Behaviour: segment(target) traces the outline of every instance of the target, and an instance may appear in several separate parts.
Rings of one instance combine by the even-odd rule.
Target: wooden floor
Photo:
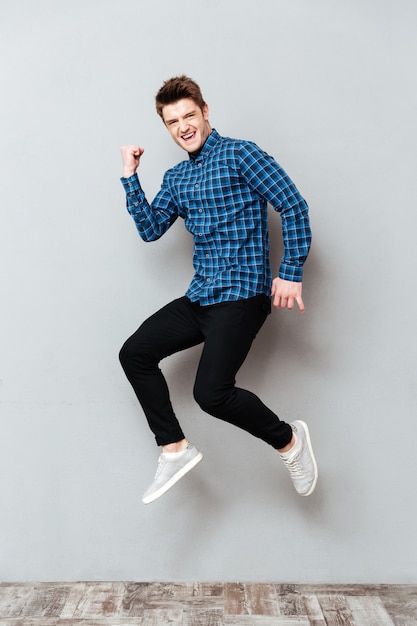
[[[0,583],[0,626],[11,626],[201,626],[245,625],[284,626],[417,626],[417,585],[300,585],[229,583],[196,583],[176,584],[164,583],[81,582],[77,583]]]

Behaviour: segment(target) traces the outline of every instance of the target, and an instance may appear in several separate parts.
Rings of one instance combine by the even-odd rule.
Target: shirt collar
[[[220,136],[217,131],[213,129],[203,146],[197,154],[189,154],[189,158],[194,161],[204,159],[209,153],[219,140]]]

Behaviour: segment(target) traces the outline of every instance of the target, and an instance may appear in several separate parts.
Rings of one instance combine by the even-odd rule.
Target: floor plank
[[[228,626],[230,625],[235,626],[310,626],[310,623],[307,617],[287,616],[272,617],[268,616],[239,615],[227,615],[225,618],[224,624]]]
[[[120,612],[125,594],[125,583],[110,583],[87,583],[81,593],[73,613],[71,614],[74,603],[74,601],[65,605],[62,616],[66,618],[80,618],[84,619],[95,618],[108,618],[117,616]]]
[[[200,610],[193,609],[184,611],[182,626],[224,626],[224,616],[222,610]]]
[[[395,626],[417,626],[417,585],[304,585],[244,582],[212,583],[81,582],[70,583],[4,583],[0,584],[0,626],[229,626]]]
[[[327,626],[317,595],[313,594],[304,594],[304,601],[306,612],[310,622],[310,626]]]
[[[160,608],[155,609],[145,609],[140,626],[183,626],[183,612],[181,608],[170,608],[166,609]]]
[[[149,589],[151,585],[148,583],[127,583],[125,586],[125,590],[120,609],[122,615],[126,617],[139,617],[143,615],[144,606],[149,594]]]
[[[327,626],[356,626],[354,620],[353,616],[347,604],[346,597],[339,594],[333,594],[329,595],[325,594],[318,594],[318,599]]]
[[[44,587],[35,587],[29,597],[27,602],[20,612],[22,616],[53,618],[58,618],[62,613],[71,589],[68,585],[51,585]]]
[[[20,616],[32,593],[34,592],[35,586],[28,584],[10,584],[2,583],[0,586],[0,614],[1,618],[16,617]]]
[[[375,626],[376,624],[379,626],[395,626],[387,612],[382,602],[381,598],[372,596],[363,597],[359,596],[349,597],[346,600],[354,619],[355,626]]]
[[[415,626],[417,623],[417,587],[407,586],[405,587],[389,587],[383,590],[380,596],[388,613],[393,619],[396,626]]]
[[[280,612],[283,615],[289,616],[306,615],[307,611],[305,604],[304,597],[294,585],[279,585],[277,589]]]
[[[235,583],[225,584],[224,596],[225,598],[225,614],[236,615],[263,615],[276,616],[281,614],[279,607],[277,591],[275,585],[271,584],[248,583],[244,584]]]

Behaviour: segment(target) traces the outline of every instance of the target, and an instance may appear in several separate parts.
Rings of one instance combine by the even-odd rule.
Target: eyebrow
[[[178,117],[174,118],[173,118],[165,120],[165,124],[173,123],[174,122],[178,120]],[[193,110],[186,112],[183,117],[187,117],[189,115],[194,114],[196,113],[196,109],[193,109]]]

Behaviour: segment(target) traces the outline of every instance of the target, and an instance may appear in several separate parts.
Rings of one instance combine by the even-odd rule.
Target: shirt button
[[[129,181],[128,186],[131,187],[132,185],[131,181],[130,183]]]
[[[210,282],[210,278],[206,278],[206,282]]]
[[[195,185],[195,188],[198,188],[199,186],[199,185],[197,182]]]
[[[134,205],[136,207],[140,204],[137,202],[135,202]]]
[[[208,253],[204,256],[207,258],[209,258],[210,255]]]
[[[202,167],[200,166],[202,165],[200,161],[198,164],[198,167]]]
[[[201,237],[202,237],[202,233],[199,233],[198,236]]]
[[[201,208],[197,211],[200,213],[204,212],[203,211]]]

